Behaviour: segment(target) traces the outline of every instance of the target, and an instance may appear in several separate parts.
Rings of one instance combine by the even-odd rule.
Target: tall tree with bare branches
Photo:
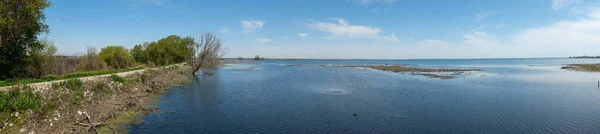
[[[215,36],[212,32],[206,32],[201,36],[199,41],[192,44],[188,45],[189,48],[193,50],[192,57],[188,60],[188,64],[192,65],[193,72],[191,73],[195,73],[203,68],[209,68],[218,67],[220,63],[220,58],[227,54],[227,51],[222,47],[223,41]]]

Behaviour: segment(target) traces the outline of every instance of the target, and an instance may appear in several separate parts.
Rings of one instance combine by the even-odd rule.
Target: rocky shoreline
[[[181,64],[109,75],[95,76],[76,79],[65,80],[7,87],[3,87],[1,90],[15,92],[24,92],[24,89],[33,89],[33,96],[39,96],[29,100],[33,100],[38,107],[31,108],[31,109],[6,112],[0,116],[1,126],[0,133],[97,133],[101,131],[109,133],[123,133],[127,130],[121,126],[128,122],[120,122],[110,121],[122,116],[133,117],[143,112],[149,112],[156,111],[156,108],[149,107],[145,105],[151,96],[161,94],[168,88],[172,86],[189,80],[191,76],[189,70],[189,66]]]

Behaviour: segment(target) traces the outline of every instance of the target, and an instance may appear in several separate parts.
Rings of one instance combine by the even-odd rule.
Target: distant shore
[[[569,64],[560,68],[563,69],[574,71],[589,72],[600,72],[600,64]]]

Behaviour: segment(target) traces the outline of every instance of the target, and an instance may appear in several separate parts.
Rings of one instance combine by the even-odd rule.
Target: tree
[[[99,52],[100,59],[106,63],[109,66],[115,69],[122,68],[126,68],[132,66],[134,63],[134,59],[130,54],[128,49],[122,46],[108,46],[106,47],[101,49],[100,54]]]
[[[201,37],[199,42],[194,43],[187,47],[190,48],[193,52],[193,58],[188,59],[188,63],[192,66],[192,69],[194,69],[192,73],[196,72],[202,68],[206,68],[217,67],[220,63],[220,58],[225,55],[226,55],[227,51],[222,48],[223,42],[222,40],[217,38],[215,35],[209,32],[208,33],[204,33]]]
[[[187,61],[192,55],[192,50],[188,47],[194,44],[194,39],[190,36],[182,38],[176,35],[172,35],[161,39],[155,42],[151,42],[146,49],[146,52],[148,56],[148,60],[158,65],[167,65],[175,63],[179,63]]]
[[[130,52],[133,57],[134,58],[136,62],[141,63],[147,63],[148,57],[147,52],[146,54],[145,47],[146,49],[147,45],[145,45],[150,43],[146,43],[145,42],[143,47],[141,44],[135,45],[133,49]]]
[[[86,55],[80,57],[80,61],[78,65],[77,63],[77,69],[80,71],[92,71],[103,70],[108,68],[105,62],[102,61],[100,57],[97,53],[97,49],[93,47],[88,47]]]
[[[56,74],[58,73],[57,68],[58,70],[58,59],[54,56],[57,52],[57,48],[49,41],[45,39],[43,39],[38,41],[38,42],[42,47],[43,48],[39,48],[29,49],[28,54],[29,55],[28,60],[28,65],[27,69],[29,76],[39,78],[45,76],[49,74]]]
[[[27,65],[27,50],[42,47],[37,41],[37,37],[39,34],[48,32],[48,26],[44,23],[45,17],[43,10],[51,4],[45,0],[0,0],[0,79],[3,79],[11,77],[16,77],[24,75],[25,69]]]

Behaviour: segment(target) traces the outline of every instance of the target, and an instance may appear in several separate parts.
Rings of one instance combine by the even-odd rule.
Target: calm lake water
[[[600,133],[600,90],[597,85],[600,78],[600,73],[589,73],[560,70],[561,65],[575,63],[600,63],[600,59],[469,59],[467,60],[292,60],[260,61],[262,64],[237,64],[217,69],[213,76],[201,76],[189,83],[173,88],[161,98],[158,107],[165,112],[141,117],[147,122],[129,127],[131,133]],[[308,65],[331,64],[409,64],[425,67],[480,68],[485,71],[471,73],[452,79],[445,80],[369,69],[316,66],[284,66],[289,64],[304,64]]]

